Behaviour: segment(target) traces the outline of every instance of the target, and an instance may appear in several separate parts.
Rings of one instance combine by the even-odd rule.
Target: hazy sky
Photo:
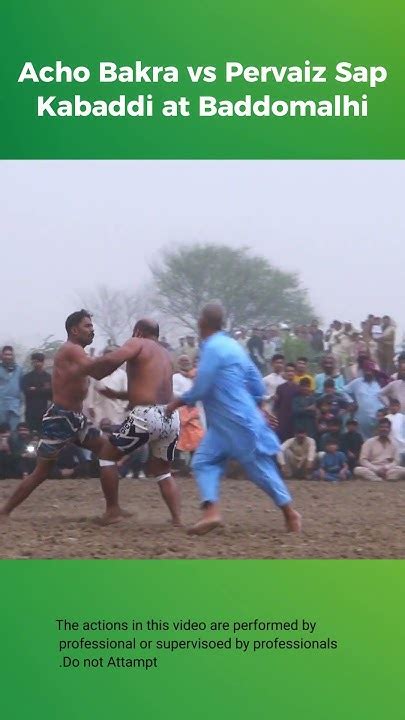
[[[0,162],[1,221],[2,251],[0,270],[0,341],[19,340],[31,345],[52,333],[62,340],[65,316],[77,308],[77,293],[104,284],[124,288],[141,286],[148,277],[148,264],[166,244],[196,240],[220,242],[234,246],[247,245],[282,269],[298,271],[315,307],[326,324],[333,318],[359,323],[369,312],[393,315],[401,329],[405,329],[403,294],[405,258],[405,227],[404,214],[405,162],[218,161],[131,162],[77,161],[63,162]]]

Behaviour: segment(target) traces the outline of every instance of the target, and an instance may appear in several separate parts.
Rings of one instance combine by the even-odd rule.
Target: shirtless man
[[[19,484],[15,491],[0,510],[0,519],[6,517],[32,493],[34,489],[48,478],[59,453],[67,444],[73,442],[99,455],[106,439],[98,429],[90,425],[83,413],[83,402],[88,392],[89,376],[101,379],[110,373],[110,364],[105,362],[104,357],[94,359],[87,355],[84,348],[92,343],[94,336],[94,330],[90,314],[84,309],[70,315],[67,319],[65,325],[68,338],[55,355],[52,379],[52,388],[53,402],[43,418],[41,437],[37,452],[37,464],[33,472]],[[104,518],[107,522],[115,520],[121,515],[129,515],[120,509],[118,501],[118,486],[119,480],[116,468],[111,468],[107,478],[100,478],[106,502],[106,512]]]
[[[168,352],[159,342],[159,326],[153,320],[143,319],[136,323],[133,335],[122,347],[108,354],[106,361],[110,366],[110,370],[127,361],[128,389],[127,393],[120,393],[110,390],[104,391],[110,397],[128,400],[130,412],[127,418],[119,429],[113,433],[104,445],[100,454],[101,477],[106,486],[113,482],[115,461],[149,443],[150,457],[146,470],[146,474],[154,477],[171,515],[173,524],[180,525],[180,501],[179,492],[170,470],[180,429],[179,415],[176,411],[169,419],[165,414],[165,407],[173,398],[173,389],[172,385],[173,367],[171,358]]]

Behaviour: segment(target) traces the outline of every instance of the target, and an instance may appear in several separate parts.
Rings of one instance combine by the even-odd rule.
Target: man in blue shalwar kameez
[[[192,468],[198,484],[202,501],[203,518],[188,531],[194,534],[203,534],[222,524],[219,502],[219,485],[229,459],[237,460],[244,469],[249,479],[269,495],[282,511],[289,531],[299,531],[301,527],[301,516],[292,508],[291,497],[274,460],[280,449],[280,442],[268,425],[260,407],[266,393],[263,381],[256,367],[238,343],[223,332],[224,316],[222,306],[218,303],[210,303],[203,308],[199,321],[200,334],[202,341],[201,353],[197,376],[191,389],[167,406],[166,414],[170,415],[181,405],[193,405],[199,401],[203,402],[207,423],[207,433],[193,456]]]

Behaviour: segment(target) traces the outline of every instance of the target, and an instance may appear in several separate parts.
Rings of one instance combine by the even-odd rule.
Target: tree
[[[163,314],[176,318],[184,325],[194,330],[201,306],[213,299],[221,300],[227,314],[229,329],[234,329],[239,326],[266,325],[283,321],[291,323],[305,323],[315,317],[307,292],[301,285],[297,274],[281,271],[270,264],[266,258],[252,255],[248,248],[233,249],[225,245],[205,244],[198,243],[165,250],[160,262],[150,266],[156,289],[156,305]]]
[[[117,289],[102,285],[91,293],[79,295],[80,301],[93,316],[95,324],[105,338],[114,344],[118,344],[131,335],[136,320],[151,314],[158,323],[161,315],[156,311],[152,290],[146,285],[136,291],[125,289]]]
[[[45,364],[48,369],[52,367],[53,363],[53,359],[56,353],[65,341],[55,339],[53,335],[50,335],[45,338],[35,347],[25,353],[24,367],[27,371],[31,369],[31,355],[36,352],[42,352],[45,356]]]

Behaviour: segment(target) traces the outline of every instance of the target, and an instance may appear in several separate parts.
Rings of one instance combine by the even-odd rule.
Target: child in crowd
[[[338,418],[332,417],[327,424],[327,432],[322,435],[320,441],[319,445],[319,449],[322,453],[326,451],[326,446],[328,442],[333,441],[338,447],[340,450],[342,437],[341,430],[341,423]]]
[[[320,401],[318,405],[317,420],[317,444],[318,450],[320,447],[321,439],[324,434],[328,431],[328,422],[333,419],[333,413],[332,413],[329,401],[324,398]]]
[[[346,432],[343,434],[341,444],[341,450],[346,454],[349,469],[352,473],[354,469],[359,463],[359,459],[361,450],[363,444],[363,440],[362,436],[358,430],[358,422],[351,418],[346,425]]]
[[[328,378],[324,384],[324,394],[318,403],[321,403],[324,399],[328,401],[332,414],[336,417],[341,418],[348,407],[348,403],[345,399],[342,393],[337,392],[335,388],[335,383],[333,378]]]
[[[318,471],[316,471],[314,475],[316,479],[329,481],[330,482],[336,482],[349,479],[349,473],[347,459],[344,453],[338,449],[338,445],[335,440],[329,439],[326,443],[326,450],[320,460],[320,466]]]

